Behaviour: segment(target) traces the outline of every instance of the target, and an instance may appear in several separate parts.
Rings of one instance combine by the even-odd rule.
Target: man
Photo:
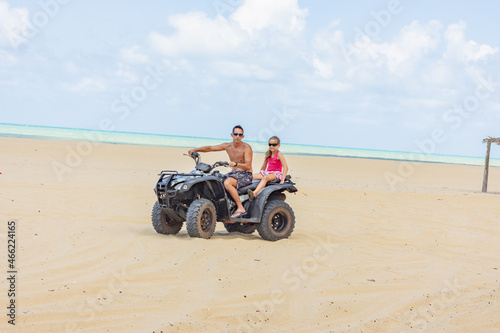
[[[237,205],[235,213],[230,218],[234,218],[246,215],[246,211],[242,204],[238,194],[237,189],[243,187],[252,183],[252,164],[253,152],[251,146],[243,142],[244,134],[243,128],[239,125],[236,125],[233,129],[231,134],[233,141],[229,143],[225,143],[213,146],[206,146],[189,150],[188,152],[190,155],[194,152],[203,152],[226,151],[230,159],[229,166],[234,169],[226,175],[227,177],[223,184]]]

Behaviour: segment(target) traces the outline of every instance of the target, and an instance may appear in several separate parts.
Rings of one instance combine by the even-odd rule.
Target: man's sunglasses
[[[271,148],[271,146],[274,147],[278,146],[278,144],[276,143],[270,143],[268,144]]]
[[[232,132],[233,136],[238,136],[242,137],[245,135],[242,133],[237,133],[233,132],[233,134]]]

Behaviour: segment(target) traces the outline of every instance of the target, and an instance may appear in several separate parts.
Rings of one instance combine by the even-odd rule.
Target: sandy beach
[[[9,317],[4,315],[0,325],[1,332],[345,332],[500,332],[500,168],[490,168],[488,193],[481,193],[483,167],[334,157],[286,155],[292,177],[299,191],[286,197],[296,214],[296,227],[290,239],[273,242],[263,240],[257,235],[228,234],[220,222],[211,240],[189,238],[185,227],[176,235],[160,235],[151,226],[151,210],[156,199],[153,189],[161,169],[188,171],[193,168],[192,160],[182,155],[188,149],[0,137],[0,153],[2,267],[5,277],[9,271],[7,253],[8,221],[16,221],[16,326],[8,324]],[[9,280],[2,278],[0,304],[7,313]],[[227,159],[224,153],[202,154],[203,161],[210,163]],[[264,154],[254,154],[254,170],[262,164]],[[388,180],[388,175],[398,175],[393,184]]]

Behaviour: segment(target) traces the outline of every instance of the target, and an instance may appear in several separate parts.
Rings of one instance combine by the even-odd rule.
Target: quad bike
[[[193,158],[196,164],[195,169],[188,173],[180,173],[168,170],[162,171],[154,189],[158,199],[152,210],[152,223],[155,230],[162,234],[177,234],[181,229],[185,220],[189,236],[209,239],[214,233],[217,221],[223,222],[227,232],[238,232],[251,235],[256,229],[264,240],[274,241],[289,237],[293,231],[295,223],[295,217],[292,208],[285,202],[286,198],[285,191],[292,193],[297,192],[295,183],[291,182],[291,177],[287,176],[284,183],[280,184],[278,180],[268,182],[267,186],[261,190],[252,203],[247,193],[248,189],[254,190],[258,184],[258,180],[238,190],[239,197],[246,211],[246,215],[235,218],[230,218],[236,209],[236,205],[224,186],[225,175],[214,169],[223,166],[229,167],[227,162],[217,162],[212,165],[200,162],[200,155],[195,152],[191,155],[186,155]]]

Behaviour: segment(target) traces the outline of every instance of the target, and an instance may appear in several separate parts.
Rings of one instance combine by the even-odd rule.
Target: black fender
[[[287,183],[279,184],[275,185],[267,186],[259,192],[256,198],[251,207],[250,215],[248,219],[257,223],[260,223],[266,202],[269,197],[272,193],[278,192],[282,192],[287,191],[291,193],[297,192],[297,188],[293,184]],[[246,218],[242,218],[241,220],[246,220]]]
[[[227,194],[223,184],[218,177],[214,176],[204,176],[202,177],[197,177],[193,179],[186,181],[179,190],[179,194],[187,193],[185,194],[193,193],[193,201],[196,195],[199,195],[199,197],[207,199],[211,201],[216,206],[217,216],[222,218],[227,217],[228,213],[227,198]]]
[[[179,190],[180,193],[192,191],[191,190],[194,186],[198,184],[202,184],[203,186],[207,186],[214,196],[215,199],[219,199],[217,193],[224,193],[224,186],[217,177],[213,176],[204,176],[202,177],[195,177],[192,179],[185,182]]]

